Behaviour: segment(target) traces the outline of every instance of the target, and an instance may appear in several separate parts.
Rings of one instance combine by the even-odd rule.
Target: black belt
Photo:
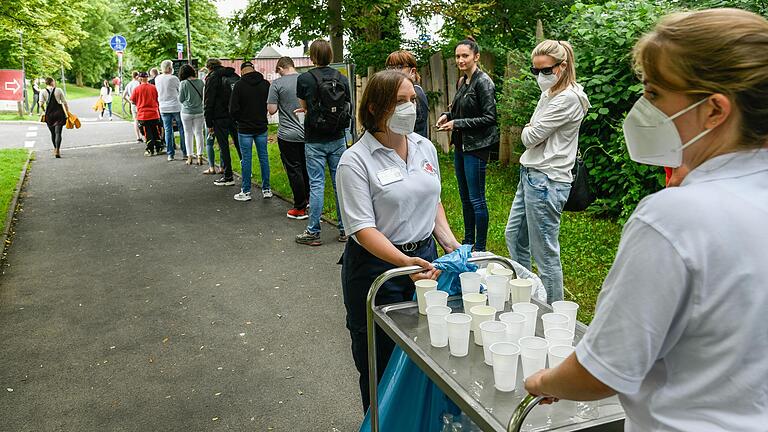
[[[416,242],[410,242],[400,245],[395,245],[396,248],[403,252],[408,253],[413,252],[426,245],[432,240],[431,236]]]

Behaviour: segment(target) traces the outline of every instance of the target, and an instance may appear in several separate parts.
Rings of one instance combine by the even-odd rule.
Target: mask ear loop
[[[689,146],[693,144],[712,131],[714,129],[706,129],[700,133],[686,143],[680,147],[679,151],[681,151]],[[670,121],[671,121],[690,111],[694,109],[708,100],[708,98],[704,98],[687,108],[670,117]]]

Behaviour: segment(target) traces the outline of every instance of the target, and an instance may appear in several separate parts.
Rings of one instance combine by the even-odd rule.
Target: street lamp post
[[[188,64],[191,64],[191,44],[190,21],[190,11],[189,0],[185,0],[185,13],[186,27],[187,49],[187,60]]]
[[[26,81],[25,66],[25,56],[23,42],[23,32],[19,29],[20,44],[21,58],[22,76],[23,98],[23,103],[24,109],[27,113],[29,111],[29,107],[27,95]]]

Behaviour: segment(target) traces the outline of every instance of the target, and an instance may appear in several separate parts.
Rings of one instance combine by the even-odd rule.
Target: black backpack
[[[221,80],[222,92],[222,100],[227,101],[228,104],[232,91],[236,83],[240,80],[240,76],[235,74],[231,75],[222,76]]]
[[[322,133],[331,133],[339,131],[349,127],[351,119],[350,110],[350,104],[346,100],[346,93],[341,74],[337,70],[333,69],[334,73],[333,77],[323,77],[317,69],[311,69],[309,72],[314,78],[317,84],[317,90],[310,109],[308,115],[307,121],[313,128]]]

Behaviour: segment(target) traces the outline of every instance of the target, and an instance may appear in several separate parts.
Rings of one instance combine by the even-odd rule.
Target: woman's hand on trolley
[[[433,267],[431,263],[421,258],[417,257],[411,257],[407,256],[404,262],[404,266],[417,266],[422,267],[424,271],[410,275],[411,279],[415,281],[419,280],[428,279],[436,280],[439,276],[441,272],[437,269]]]

